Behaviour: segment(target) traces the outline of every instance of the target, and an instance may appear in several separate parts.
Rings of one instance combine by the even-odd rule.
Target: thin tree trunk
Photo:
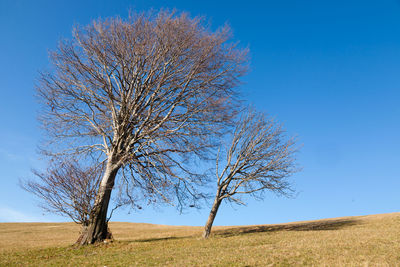
[[[77,245],[81,245],[82,240],[87,238],[88,228],[88,226],[86,225],[82,225],[79,238],[78,239],[75,244]]]
[[[115,179],[117,173],[119,168],[113,167],[112,164],[108,163],[100,185],[99,191],[96,197],[95,203],[88,226],[87,227],[86,232],[83,232],[78,240],[78,242],[80,238],[80,245],[92,244],[97,242],[101,242],[111,236],[108,226],[107,219],[107,212],[112,190],[114,185]]]
[[[219,198],[219,194],[217,194],[209,215],[208,219],[205,226],[203,234],[203,238],[208,238],[211,232],[212,225],[213,223],[218,210],[221,203],[221,201]]]

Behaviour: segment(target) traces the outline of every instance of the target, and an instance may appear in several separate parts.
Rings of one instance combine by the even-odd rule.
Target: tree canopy
[[[239,110],[237,91],[240,76],[247,71],[247,49],[241,49],[231,41],[230,29],[226,26],[213,31],[205,27],[202,18],[190,18],[187,14],[164,11],[157,13],[132,14],[128,19],[116,18],[95,21],[87,26],[74,28],[72,40],[61,40],[57,49],[49,54],[53,67],[51,71],[42,73],[37,90],[42,104],[41,123],[46,130],[50,141],[43,149],[44,153],[54,156],[70,155],[81,158],[90,157],[104,164],[104,171],[101,179],[89,225],[89,239],[82,242],[92,243],[104,238],[109,200],[118,175],[129,179],[118,179],[131,188],[141,188],[148,197],[156,197],[168,202],[178,199],[180,205],[187,199],[198,198],[197,185],[201,184],[204,176],[194,171],[192,167],[196,159],[208,159],[210,151],[218,142],[216,136],[223,134]]]

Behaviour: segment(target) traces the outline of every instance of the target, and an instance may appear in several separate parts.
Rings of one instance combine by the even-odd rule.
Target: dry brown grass
[[[305,265],[332,266],[400,266],[400,213],[387,214],[355,217],[349,217],[274,225],[226,227],[215,227],[211,238],[207,240],[200,239],[202,227],[170,226],[114,222],[110,225],[116,241],[110,244],[77,248],[71,246],[78,235],[79,227],[71,223],[0,223],[0,266],[39,266],[48,265],[57,266],[61,265],[72,266],[167,266],[282,266]]]

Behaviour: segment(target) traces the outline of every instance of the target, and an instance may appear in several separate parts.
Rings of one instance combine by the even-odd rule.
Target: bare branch
[[[226,153],[225,167],[221,173],[216,172],[217,180],[217,191],[212,209],[211,209],[209,218],[205,226],[204,237],[208,237],[210,233],[213,221],[220,205],[223,200],[227,200],[244,206],[245,202],[239,197],[242,195],[251,195],[262,200],[262,192],[269,191],[286,196],[293,192],[287,178],[297,171],[294,156],[297,150],[294,139],[286,139],[282,128],[271,119],[267,119],[261,114],[249,109],[238,121],[235,128],[230,146],[225,149]],[[217,171],[221,163],[219,158],[217,158],[216,167]]]
[[[51,164],[47,171],[43,173],[33,170],[34,175],[40,180],[37,182],[33,180],[21,181],[21,187],[42,199],[43,203],[42,207],[45,211],[62,215],[70,218],[75,222],[87,226],[89,222],[90,214],[93,208],[103,169],[102,165],[95,165],[92,167],[82,167],[75,158],[65,160],[57,160]]]
[[[119,182],[126,186],[142,186],[143,192],[167,203],[178,202],[178,207],[193,202],[202,195],[197,187],[204,182],[205,176],[188,171],[200,159],[209,159],[220,138],[232,124],[239,107],[237,88],[240,77],[247,71],[247,49],[239,49],[237,44],[230,42],[231,35],[228,26],[214,32],[204,27],[202,19],[189,17],[185,12],[180,14],[163,10],[156,14],[152,13],[133,14],[126,20],[120,18],[100,19],[87,26],[74,28],[72,40],[62,40],[57,49],[50,54],[53,70],[42,74],[37,90],[42,105],[40,121],[47,132],[50,141],[42,146],[46,154],[57,155],[91,156],[105,162],[105,168],[96,197],[91,220],[92,229],[104,229],[110,196],[121,168],[134,183]],[[103,238],[106,234],[98,232],[90,242]]]

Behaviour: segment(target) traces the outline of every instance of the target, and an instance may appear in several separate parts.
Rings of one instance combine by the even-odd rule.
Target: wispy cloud
[[[24,213],[9,207],[4,206],[0,206],[0,222],[42,222],[46,221],[46,217],[39,217],[33,216],[29,214]]]
[[[13,161],[21,160],[23,157],[14,153],[10,152],[7,150],[3,148],[0,148],[0,156],[8,160]]]

